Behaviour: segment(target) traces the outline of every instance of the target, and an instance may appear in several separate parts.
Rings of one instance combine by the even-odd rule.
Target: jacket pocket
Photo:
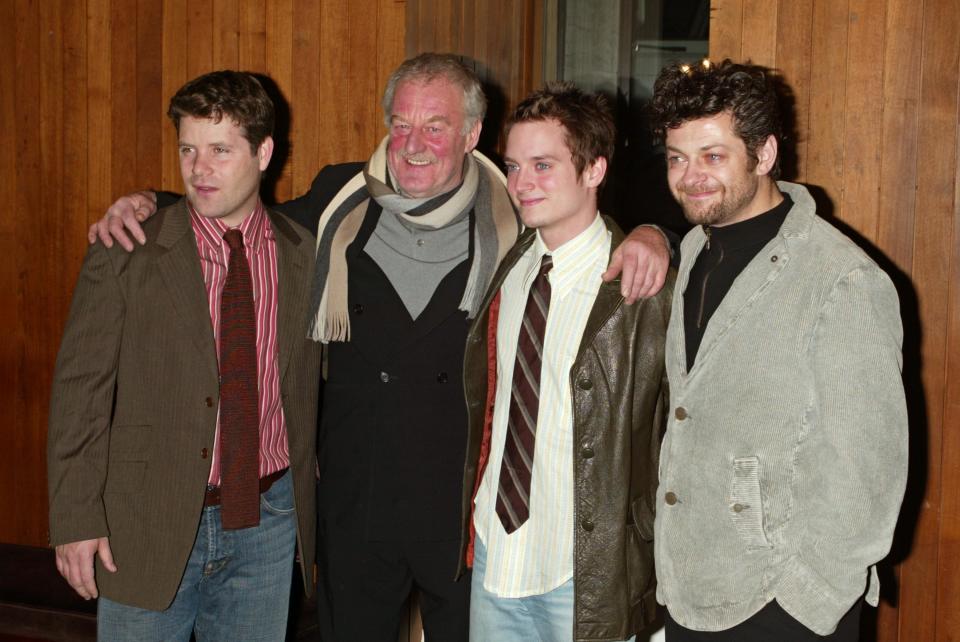
[[[733,475],[728,512],[741,539],[749,549],[768,549],[772,547],[768,540],[764,531],[764,520],[759,471],[759,458],[755,456],[735,458],[733,462]]]
[[[626,572],[627,587],[631,605],[635,604],[641,600],[648,590],[653,576],[653,564],[652,547],[650,543],[642,540],[635,529],[628,528],[626,542]]]

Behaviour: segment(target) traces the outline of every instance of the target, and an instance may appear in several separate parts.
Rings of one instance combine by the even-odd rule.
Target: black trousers
[[[826,636],[820,636],[811,631],[787,613],[775,600],[768,603],[765,607],[745,621],[727,630],[715,632],[704,632],[687,629],[676,623],[667,611],[665,626],[666,642],[858,642],[860,613],[863,601],[861,599],[844,615],[833,634]]]
[[[427,641],[448,642],[467,642],[469,626],[470,573],[455,581],[460,541],[368,542],[361,533],[326,525],[318,535],[320,573],[318,591],[318,618],[323,642],[396,642],[404,606],[413,588],[418,589],[421,614]]]

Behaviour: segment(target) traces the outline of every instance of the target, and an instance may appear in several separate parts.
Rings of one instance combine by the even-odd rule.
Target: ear
[[[758,161],[754,172],[759,176],[764,176],[768,174],[773,167],[777,157],[778,151],[778,144],[776,138],[771,134],[757,151],[757,157]]]
[[[257,151],[260,171],[265,171],[271,159],[274,148],[274,142],[271,136],[267,136],[261,143]]]
[[[466,137],[465,148],[465,153],[471,153],[476,147],[479,141],[480,133],[482,129],[482,123],[479,119],[471,128]]]
[[[600,156],[587,166],[584,172],[584,180],[587,187],[593,188],[597,188],[602,182],[607,170],[607,158]]]

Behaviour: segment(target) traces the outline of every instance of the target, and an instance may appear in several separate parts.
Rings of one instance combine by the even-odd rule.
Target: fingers
[[[617,250],[623,254],[623,262],[621,284],[621,291],[626,303],[630,304],[639,299],[656,295],[662,288],[665,282],[669,265],[669,247],[665,237],[658,229],[648,226],[642,226],[637,228],[628,236]]]
[[[98,545],[98,540],[85,540],[77,542],[56,546],[56,557],[58,570],[74,590],[84,599],[92,599],[97,597],[98,593],[94,577],[93,560],[93,555]]]
[[[657,263],[648,263],[642,270],[638,268],[638,274],[643,273],[642,277],[635,278],[631,284],[629,292],[624,294],[625,302],[631,304],[641,298],[646,298],[656,295],[662,288],[665,282],[666,276],[666,271],[657,269]]]
[[[106,537],[98,538],[98,544],[97,553],[104,568],[113,574],[117,569],[113,559],[109,541]]]
[[[111,247],[115,239],[127,252],[133,251],[134,247],[133,242],[127,234],[125,228],[124,219],[119,216],[112,216],[108,215],[98,223],[99,229],[99,237],[106,247]]]
[[[625,257],[622,268],[621,281],[621,293],[624,297],[627,303],[632,303],[631,297],[634,297],[634,292],[639,289],[635,281],[639,279],[642,282],[645,277],[645,271],[640,263],[640,258],[635,255]]]
[[[94,244],[98,238],[107,248],[112,247],[114,242],[118,242],[126,251],[133,251],[134,245],[131,235],[141,246],[147,240],[140,224],[156,211],[156,195],[152,192],[139,192],[121,197],[113,203],[102,218],[91,226],[88,232],[88,241]]]
[[[606,282],[612,281],[614,279],[619,275],[622,268],[623,260],[623,256],[622,249],[619,247],[613,251],[607,270],[601,275],[602,280]]]

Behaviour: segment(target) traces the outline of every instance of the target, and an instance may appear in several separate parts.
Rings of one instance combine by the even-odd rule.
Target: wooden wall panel
[[[490,107],[480,147],[485,151],[495,151],[502,146],[501,122],[517,102],[542,83],[542,45],[543,13],[541,3],[534,0],[411,0],[407,6],[406,52],[409,57],[425,51],[449,52],[463,56],[467,63],[472,65],[486,86]]]
[[[750,35],[742,40],[741,44],[740,59],[751,60],[756,64],[772,66],[775,60],[779,3],[767,0],[742,0],[742,32]]]
[[[0,221],[0,327],[3,338],[0,367],[0,514],[14,516],[0,521],[0,542],[42,546],[46,544],[45,434],[52,370],[75,279],[85,250],[86,227],[120,194],[141,187],[180,189],[175,134],[164,113],[170,96],[191,77],[219,68],[238,68],[269,75],[288,104],[290,145],[285,167],[279,169],[274,194],[281,199],[304,192],[323,164],[365,159],[385,131],[379,109],[380,91],[387,76],[404,57],[406,0],[215,0],[197,3],[179,0],[11,0],[0,3],[0,119],[6,125],[0,134],[0,198],[9,208]]]
[[[23,334],[23,313],[19,303],[19,270],[17,262],[17,218],[8,211],[8,215],[0,217],[0,289],[4,293],[5,313],[0,316],[0,336],[5,337],[0,346],[0,380],[14,388],[5,400],[6,413],[4,423],[9,427],[0,433],[0,452],[17,452],[19,433],[27,428],[23,425],[23,404],[20,399],[20,382],[18,373],[21,369],[21,355],[24,348]],[[17,187],[17,127],[8,125],[16,122],[17,68],[17,52],[15,35],[17,27],[15,4],[3,1],[0,5],[0,122],[8,124],[0,129],[0,202],[15,204]],[[0,511],[9,516],[17,509],[14,493],[19,489],[18,481],[20,477],[15,467],[0,461],[0,487],[12,491],[0,500]],[[30,449],[19,446],[21,451]]]
[[[884,570],[884,600],[876,620],[876,640],[883,642],[944,641],[960,639],[960,425],[960,117],[960,5],[954,0],[771,0],[767,9],[748,8],[749,0],[714,0],[711,27],[711,58],[742,57],[768,39],[763,16],[748,17],[752,11],[778,11],[774,59],[765,63],[777,68],[795,91],[799,153],[795,179],[813,186],[823,210],[862,243],[891,274],[900,292],[904,327],[904,377],[911,419],[911,474],[891,557]],[[748,19],[758,23],[747,30]]]
[[[799,51],[810,51],[813,31],[812,8],[814,0],[796,0],[793,2],[779,3],[777,15],[778,21],[777,28],[775,60],[778,71],[791,80],[790,86],[796,103],[806,108],[795,112],[796,130],[803,132],[809,131],[809,111],[806,107],[810,102],[811,67],[809,56],[795,55]],[[793,142],[795,170],[800,176],[805,174],[807,151],[807,139],[801,138]]]

